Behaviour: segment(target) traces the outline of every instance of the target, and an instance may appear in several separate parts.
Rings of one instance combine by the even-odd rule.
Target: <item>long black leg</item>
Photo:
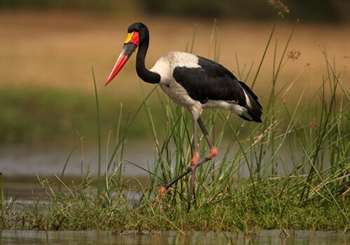
[[[196,173],[197,165],[200,159],[199,152],[199,148],[197,132],[198,127],[197,122],[198,115],[197,117],[194,113],[193,115],[193,121],[192,119],[193,127],[193,144],[192,153],[191,166],[191,171],[190,188],[189,188],[191,195],[192,198],[195,202],[195,191]],[[189,210],[192,201],[190,201],[189,204]]]
[[[175,178],[166,185],[161,187],[161,192],[165,192],[176,183],[181,179],[187,175],[188,174],[192,172],[192,167],[188,167],[184,172]],[[213,156],[208,156],[206,157],[197,163],[196,168],[197,168],[203,164],[213,159],[215,157]]]
[[[209,149],[212,149],[213,147],[213,143],[209,136],[208,130],[206,128],[201,118],[199,117],[197,120],[199,126],[201,130],[202,131],[206,141],[209,147]]]
[[[192,172],[192,168],[190,167],[188,167],[186,171],[185,171],[181,174],[175,178],[166,185],[163,187],[167,190],[168,189],[176,183],[181,179],[191,172]]]
[[[206,157],[199,161],[196,159],[194,159],[195,155],[199,151],[198,146],[195,139],[196,137],[196,129],[195,120],[194,122],[193,135],[194,139],[193,144],[193,154],[191,167],[189,167],[180,175],[175,178],[166,185],[161,187],[160,191],[161,196],[163,194],[172,186],[185,176],[191,172],[192,172],[191,181],[191,190],[192,194],[194,193],[193,188],[194,190],[195,173],[196,169],[203,164],[217,156],[218,152],[218,149],[213,145],[212,141],[209,136],[209,134],[203,122],[200,117],[198,117],[197,122],[205,138],[210,150],[210,154]]]

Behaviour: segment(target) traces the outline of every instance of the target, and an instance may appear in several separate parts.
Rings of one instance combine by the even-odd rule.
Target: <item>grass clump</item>
[[[3,207],[2,224],[2,229],[70,230],[112,230],[116,231],[129,230],[175,230],[180,231],[191,230],[214,231],[237,231],[250,232],[262,229],[301,229],[324,230],[340,230],[346,228],[343,217],[334,203],[319,196],[310,200],[306,204],[300,205],[298,191],[303,185],[302,178],[286,187],[284,183],[288,178],[283,179],[267,179],[253,183],[246,181],[233,183],[215,197],[206,193],[202,197],[205,201],[188,211],[185,201],[175,203],[170,195],[159,202],[156,198],[145,199],[133,206],[119,188],[114,189],[113,197],[109,202],[106,194],[103,190],[97,196],[96,191],[86,179],[68,191],[50,193],[50,203],[44,208],[38,203],[25,211],[12,208],[10,203]],[[349,206],[349,200],[345,199],[340,204],[345,208]],[[44,180],[45,187],[50,186]],[[348,208],[345,214],[350,215]]]

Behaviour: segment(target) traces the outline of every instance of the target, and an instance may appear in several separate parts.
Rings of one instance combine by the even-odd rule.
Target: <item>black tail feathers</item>
[[[258,100],[258,98],[250,88],[244,83],[240,81],[241,82],[239,82],[242,88],[245,95],[245,104],[244,106],[247,110],[247,114],[249,115],[245,115],[243,114],[239,116],[244,119],[249,121],[262,122],[261,118],[262,112],[262,107]]]

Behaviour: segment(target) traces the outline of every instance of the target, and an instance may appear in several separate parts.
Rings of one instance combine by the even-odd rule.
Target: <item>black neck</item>
[[[160,82],[160,75],[147,69],[145,66],[145,57],[148,49],[149,43],[149,36],[147,32],[145,39],[141,42],[137,52],[136,66],[136,70],[139,77],[145,82],[154,84]]]

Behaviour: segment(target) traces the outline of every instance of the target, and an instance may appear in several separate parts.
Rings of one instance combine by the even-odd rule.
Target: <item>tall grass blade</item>
[[[66,169],[71,158],[73,154],[76,149],[76,147],[74,147],[69,153],[66,159],[60,175],[60,178],[63,179],[65,174]]]
[[[94,69],[92,66],[91,70],[92,78],[93,78],[94,92],[95,99],[96,113],[96,117],[97,135],[97,152],[98,156],[97,158],[98,166],[98,170],[97,175],[98,179],[100,178],[101,174],[101,162],[102,158],[101,153],[102,155],[101,146],[101,119],[100,106],[98,93]]]
[[[251,84],[251,88],[253,89],[254,87],[261,70],[262,65],[264,61],[269,47],[272,40],[272,38],[275,32],[275,25],[273,25],[272,29],[269,35],[269,37],[264,50],[261,58],[256,72]]]

